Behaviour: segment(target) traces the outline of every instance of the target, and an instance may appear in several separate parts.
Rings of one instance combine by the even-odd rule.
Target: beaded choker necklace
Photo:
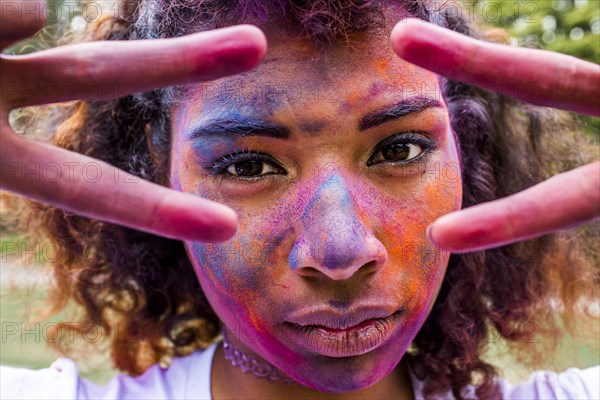
[[[262,378],[266,378],[271,381],[281,380],[287,384],[291,384],[295,381],[285,375],[271,364],[266,361],[259,361],[256,357],[247,355],[246,353],[232,346],[230,342],[227,339],[224,327],[222,333],[225,357],[235,367],[239,366],[244,373],[250,372],[257,377]]]

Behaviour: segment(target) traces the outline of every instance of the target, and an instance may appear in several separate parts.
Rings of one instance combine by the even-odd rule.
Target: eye
[[[422,135],[413,133],[406,133],[404,134],[398,134],[387,138],[378,144],[374,150],[367,164],[371,165],[383,163],[401,164],[408,163],[419,158],[427,152],[435,148],[435,142],[432,140]]]
[[[267,175],[282,174],[286,174],[285,170],[280,165],[277,161],[270,156],[264,153],[249,151],[243,151],[222,157],[217,160],[207,167],[213,175],[222,175],[226,178],[253,180],[259,179]]]
[[[226,170],[226,172],[233,176],[248,177],[255,177],[260,175],[264,175],[270,173],[277,173],[277,168],[270,164],[260,160],[246,160],[244,161],[236,162],[230,165]]]
[[[417,157],[422,154],[424,150],[420,146],[415,144],[401,143],[396,143],[385,147],[376,154],[381,155],[380,159],[375,161],[381,161],[383,160],[396,162],[399,161],[405,161],[413,159]]]

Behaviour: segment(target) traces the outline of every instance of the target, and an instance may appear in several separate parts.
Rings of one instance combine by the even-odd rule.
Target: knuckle
[[[96,75],[100,72],[101,68],[97,63],[92,62],[89,58],[83,55],[74,55],[70,61],[64,65],[63,71],[71,82],[79,86],[83,86],[88,82],[90,78]]]

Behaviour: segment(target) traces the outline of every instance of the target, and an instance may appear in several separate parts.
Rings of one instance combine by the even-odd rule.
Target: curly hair
[[[555,234],[500,248],[452,256],[436,303],[405,356],[416,376],[425,380],[424,395],[430,397],[450,391],[460,399],[466,386],[477,382],[476,395],[480,398],[499,398],[496,368],[481,358],[486,346],[494,335],[523,348],[533,333],[548,336],[549,349],[565,329],[573,331],[575,319],[585,315],[596,318],[586,305],[598,298],[597,253],[585,240],[596,240],[597,232],[571,233]],[[30,202],[29,218],[36,230],[60,248],[53,265],[57,285],[51,300],[58,311],[72,298],[84,309],[78,327],[100,326],[111,338],[112,357],[117,368],[133,375],[140,374],[151,364],[207,347],[219,338],[221,323],[205,298],[181,242],[78,216],[54,207]],[[571,169],[588,161],[591,144],[579,134],[577,121],[565,113],[528,105],[490,91],[444,79],[443,92],[461,154],[463,177],[463,207],[504,197],[531,186],[561,171]],[[124,2],[119,17],[105,18],[87,29],[85,40],[125,40],[166,38],[246,22],[260,24],[277,22],[307,37],[318,47],[338,46],[369,29],[381,28],[384,6],[395,3],[420,18],[476,38],[489,41],[489,37],[449,9],[431,10],[423,0],[373,1],[278,0],[264,1],[238,0],[141,0]],[[177,86],[105,101],[80,101],[65,109],[65,117],[52,138],[54,144],[107,162],[136,176],[168,186],[170,131],[169,108],[178,100]]]

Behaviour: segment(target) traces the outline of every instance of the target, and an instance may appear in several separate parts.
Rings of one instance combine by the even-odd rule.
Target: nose
[[[325,276],[333,280],[347,280],[358,272],[369,274],[381,268],[387,262],[387,252],[382,243],[370,233],[368,229],[363,225],[358,217],[356,207],[351,194],[341,176],[337,175],[332,175],[320,185],[314,195],[309,201],[300,218],[300,232],[289,256],[289,265],[293,271],[302,276]]]

